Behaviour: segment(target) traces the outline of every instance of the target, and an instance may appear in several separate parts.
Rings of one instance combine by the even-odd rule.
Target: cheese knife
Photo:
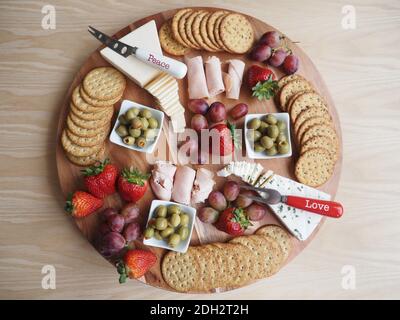
[[[288,195],[283,195],[278,191],[274,189],[264,188],[260,188],[244,185],[239,186],[243,189],[251,190],[261,192],[263,193],[263,197],[249,196],[245,196],[255,201],[270,205],[274,205],[279,203],[283,203],[289,206],[304,210],[310,212],[329,217],[336,218],[340,218],[343,213],[343,208],[341,204],[337,202],[315,199],[303,197]]]
[[[131,55],[133,55],[138,59],[151,66],[169,74],[174,77],[178,79],[182,79],[186,75],[187,71],[187,66],[183,63],[177,60],[158,54],[149,51],[144,48],[133,47],[112,38],[92,27],[88,25],[88,31],[96,38],[110,49],[126,58]]]

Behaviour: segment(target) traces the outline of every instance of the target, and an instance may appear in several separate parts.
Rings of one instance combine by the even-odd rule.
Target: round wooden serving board
[[[75,165],[68,161],[61,146],[60,139],[69,109],[69,105],[72,91],[83,79],[90,70],[97,67],[110,65],[101,56],[99,52],[102,46],[92,53],[80,69],[71,84],[61,107],[57,133],[57,143],[56,158],[59,178],[62,191],[65,197],[71,192],[78,190],[83,190],[83,183],[80,171],[82,168]],[[132,165],[146,172],[150,172],[151,166],[148,156],[157,156],[161,159],[170,160],[171,156],[168,146],[168,136],[163,132],[158,142],[155,153],[148,155],[130,150],[111,143],[107,139],[106,154],[120,169]],[[297,73],[303,76],[312,83],[317,91],[326,99],[341,143],[341,133],[339,120],[333,101],[321,76],[312,62],[300,48],[289,40],[289,45],[300,60],[300,67]],[[213,99],[209,99],[209,104],[217,100],[222,102],[226,105],[228,112],[237,102],[243,102],[249,104],[249,113],[281,112],[272,100],[261,102],[251,96],[248,88],[243,84],[241,91],[240,99],[238,101],[226,99],[224,92]],[[255,160],[263,165],[264,169],[269,169],[280,175],[294,179],[294,163],[298,156],[295,144],[293,142],[293,155],[289,158],[269,160]],[[127,99],[149,106],[155,106],[155,101],[149,93],[128,79],[123,99],[115,105],[116,110],[112,123],[114,123],[121,101]],[[139,280],[148,284],[173,291],[164,281],[160,270],[161,263],[165,250],[153,247],[146,247],[158,256],[158,263]],[[115,34],[115,38],[120,38],[140,26],[151,20],[155,20],[158,28],[166,21],[173,16],[177,10],[170,10],[147,17],[129,25]],[[83,219],[75,219],[75,222],[86,238],[95,246],[97,235],[98,217],[95,213]],[[211,225],[207,225],[204,234],[199,235],[194,228],[191,245],[210,242],[229,240],[228,236]],[[319,189],[328,193],[334,198],[337,191],[341,168],[342,157],[340,156],[331,179]],[[223,62],[233,58],[239,58],[246,62],[246,69],[254,63],[242,55],[235,55],[228,53],[211,53],[203,51],[192,51],[189,56],[201,55],[205,58],[212,55],[218,56]],[[150,188],[138,204],[141,210],[141,221],[143,228],[147,220],[148,212],[151,202],[155,197]],[[257,40],[264,32],[276,29],[261,21],[249,16],[248,17],[253,26]],[[288,262],[301,252],[313,238],[322,224],[323,220],[306,242],[302,242],[293,237],[294,248]],[[186,106],[188,101],[187,82],[186,78],[178,81],[181,105]],[[247,231],[250,235],[261,225],[269,223],[281,225],[272,213]],[[123,204],[118,195],[118,193],[105,199],[105,207],[110,206],[120,208]],[[215,172],[222,168],[225,164],[215,165],[211,164],[204,167]],[[225,179],[216,177],[216,188],[220,188]],[[187,110],[185,114],[187,123],[190,124],[191,112]],[[279,69],[272,68],[279,78],[284,75]],[[135,241],[135,246],[139,248],[145,247],[141,241]],[[239,128],[243,128],[243,120],[235,122]],[[88,32],[87,41],[95,41]],[[219,9],[213,8],[198,8],[212,11]],[[246,160],[244,141],[243,142],[243,156]],[[232,288],[221,288],[217,291],[226,291]],[[164,123],[164,130],[167,123],[167,118]],[[173,57],[181,60],[183,57]],[[115,270],[116,282],[118,276]]]

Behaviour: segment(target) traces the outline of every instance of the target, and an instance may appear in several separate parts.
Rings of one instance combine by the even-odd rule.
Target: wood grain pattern
[[[333,101],[319,73],[311,61],[301,49],[288,39],[289,46],[301,61],[298,73],[312,83],[316,91],[320,93],[327,102],[338,134],[340,147],[340,155],[331,178],[320,189],[332,195],[333,199],[337,189],[341,170],[342,150],[340,124]],[[61,108],[56,141],[60,141],[62,133],[66,125],[66,119],[70,110],[71,94],[76,87],[80,85],[89,71],[95,68],[109,65],[101,56],[99,51],[105,46],[100,46],[85,62],[78,72],[70,86]],[[61,143],[57,143],[56,152],[57,169],[61,187],[64,197],[73,192],[82,188],[82,181],[81,168],[70,162],[62,149]],[[128,149],[115,145],[106,139],[106,156],[119,168],[135,166],[143,172],[150,172],[153,165],[146,153],[133,152]],[[282,112],[273,101],[259,101],[251,96],[248,88],[243,84],[241,90],[240,98],[237,102],[226,98],[224,93],[207,100],[210,102],[220,101],[226,105],[228,112],[238,101],[248,104],[250,113]],[[158,256],[157,264],[139,280],[148,284],[169,290],[173,290],[165,282],[161,273],[161,264],[163,257],[167,250],[145,246],[139,240],[134,242],[136,247],[149,249]],[[276,173],[296,180],[293,173],[294,162],[298,157],[295,144],[292,145],[294,152],[292,157],[284,159],[262,160],[255,160],[267,170],[272,170]],[[198,233],[199,227],[195,228],[191,241],[191,245],[228,241],[230,237],[223,232],[218,231],[213,225],[205,225],[196,219],[196,223],[200,223],[203,231]],[[159,160],[178,159],[173,147],[175,142],[170,140],[167,125],[167,119],[165,119],[162,134],[153,154],[157,154]],[[98,231],[100,220],[98,215],[94,214],[82,219],[75,220],[78,227],[89,241],[96,247],[99,237]],[[177,10],[169,10],[139,20],[117,32],[114,36],[118,39],[149,21],[154,20],[158,29],[175,14]],[[154,106],[155,102],[153,97],[129,79],[122,100],[127,99],[149,106]],[[150,189],[138,203],[141,213],[139,222],[144,230],[152,200],[156,198]],[[287,261],[288,263],[307,246],[316,234],[324,221],[323,219],[312,235],[305,241],[299,241],[293,236],[293,250]],[[273,28],[265,23],[252,17],[247,16],[255,31],[255,39]],[[247,230],[245,234],[253,234],[257,228],[263,225],[272,223],[281,225],[273,213],[269,213],[262,221],[255,222],[253,226]],[[218,57],[223,64],[234,57],[242,59],[248,67],[254,63],[243,55],[234,55],[224,52],[212,54]],[[189,100],[187,90],[187,78],[178,81],[180,100],[185,107]],[[106,198],[105,207],[121,208],[121,198],[117,194]],[[211,54],[209,52],[194,50],[186,56],[196,56],[201,54],[204,62]],[[210,164],[201,166],[215,173],[222,168],[225,164]],[[226,179],[215,177],[217,190],[221,188]],[[252,161],[246,157],[244,149],[239,151],[237,157]],[[188,109],[185,113],[186,123],[190,124],[191,113]],[[243,119],[234,122],[238,128],[243,128]],[[273,69],[279,78],[285,75],[278,69]],[[117,115],[121,101],[114,105]],[[230,288],[216,288],[220,292],[230,290]],[[211,11],[216,9],[208,8],[198,8]],[[173,58],[183,60],[182,56]],[[116,121],[115,116],[112,123]],[[184,132],[181,136],[185,137]]]
[[[195,1],[172,3],[153,1],[89,1],[51,1],[57,11],[57,30],[43,30],[40,25],[42,1],[0,1],[0,161],[0,298],[23,298],[46,299],[52,298],[141,299],[151,298],[162,299],[230,299],[234,298],[273,299],[279,298],[332,299],[400,298],[400,243],[398,207],[400,203],[399,174],[400,140],[398,136],[400,89],[399,3],[392,0],[351,1],[357,12],[357,29],[344,31],[341,26],[343,2],[297,1],[269,2],[267,8],[264,1],[230,1],[225,8],[241,11],[265,21],[286,33],[293,40],[300,41],[299,45],[317,65],[325,80],[334,99],[340,117],[344,139],[343,169],[337,199],[344,203],[346,212],[341,221],[327,221],[313,242],[276,276],[241,289],[214,295],[183,295],[157,289],[133,280],[124,286],[117,285],[113,268],[92,247],[62,212],[62,203],[55,165],[55,137],[60,106],[74,75],[98,44],[86,34],[86,26],[91,23],[109,34],[143,17],[175,7],[196,5]],[[41,289],[41,267],[46,264],[55,265],[57,272],[57,290]],[[345,264],[356,268],[356,290],[343,290],[341,269]],[[202,1],[204,5],[213,5],[213,1]]]

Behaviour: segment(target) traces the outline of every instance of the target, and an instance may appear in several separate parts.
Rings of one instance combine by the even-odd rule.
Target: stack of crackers
[[[251,24],[247,18],[243,15],[222,10],[211,12],[204,10],[195,10],[188,8],[179,10],[170,21],[167,21],[161,28],[159,32],[160,43],[163,49],[170,54],[175,55],[183,55],[192,49],[201,50],[205,50],[211,52],[219,52],[224,51],[235,54],[241,54],[245,53],[252,47],[254,40],[254,32]]]
[[[70,108],[65,127],[62,133],[61,139],[62,145],[68,159],[73,163],[80,166],[86,166],[91,165],[103,158],[105,149],[105,144],[104,142],[108,135],[110,128],[110,124],[114,111],[114,104],[120,100],[126,87],[126,81],[124,76],[117,70],[111,67],[102,67],[91,70],[85,77],[82,83],[74,89],[70,104]]]
[[[168,252],[162,262],[162,274],[168,285],[179,292],[204,292],[219,288],[233,288],[242,286],[252,281],[273,275],[281,268],[286,261],[292,249],[292,243],[289,234],[277,225],[262,226],[254,235],[235,237],[227,243],[214,243],[200,246],[190,247],[186,253]]]
[[[297,74],[284,77],[278,82],[280,90],[278,97],[280,106],[283,110],[289,113],[293,128],[295,139],[300,151],[300,156],[295,167],[295,175],[300,182],[313,187],[317,187],[327,182],[333,173],[335,164],[339,157],[339,141],[332,118],[330,114],[328,105],[323,98],[306,79]]]

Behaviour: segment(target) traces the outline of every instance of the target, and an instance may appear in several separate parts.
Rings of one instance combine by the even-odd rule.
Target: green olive
[[[275,125],[270,125],[267,129],[267,134],[269,137],[274,139],[275,137],[276,139],[279,134],[279,130],[277,126]]]
[[[154,230],[155,232],[154,228],[150,227],[147,227],[144,232],[144,238],[147,239],[152,238],[154,235]]]
[[[262,152],[266,149],[259,143],[255,143],[254,146],[254,151],[257,152]]]
[[[161,235],[160,236],[160,231],[156,230],[154,232],[154,238],[158,240],[162,240],[163,239]]]
[[[276,139],[276,142],[279,143],[283,141],[287,141],[287,138],[285,134],[281,132]]]
[[[275,145],[271,148],[266,150],[266,154],[269,156],[275,156],[278,152],[276,147]]]
[[[272,139],[271,138],[267,136],[263,136],[260,140],[260,144],[266,149],[268,149],[272,147],[274,143]]]
[[[150,128],[153,129],[158,128],[158,122],[154,117],[153,119],[152,117],[148,119],[149,125]]]
[[[116,130],[116,132],[120,137],[124,137],[128,135],[129,134],[127,128],[126,129],[125,125],[119,125]]]
[[[170,205],[168,208],[168,214],[172,215],[173,214],[180,214],[181,212],[180,206],[176,205]]]
[[[175,247],[180,243],[181,239],[180,235],[175,233],[171,235],[170,236],[168,240],[168,245],[171,247]]]
[[[167,219],[162,217],[157,217],[155,223],[155,227],[156,229],[161,231],[167,228],[168,227],[168,223]]]
[[[280,132],[282,132],[286,129],[286,125],[284,121],[279,120],[276,124]]]
[[[129,121],[125,118],[125,114],[124,116],[123,114],[119,116],[118,119],[119,123],[123,125],[127,125]]]
[[[145,129],[142,136],[147,140],[152,140],[154,139],[156,135],[156,131],[153,129],[147,129],[146,131]]]
[[[141,120],[143,127],[143,129],[147,129],[149,125],[149,123],[147,119],[143,117],[139,118]]]
[[[170,236],[170,235],[174,233],[174,229],[171,227],[167,227],[167,228],[161,231],[160,234],[163,237],[161,238],[166,238]]]
[[[131,145],[131,146],[135,144],[135,138],[131,136],[127,136],[123,138],[123,142],[127,145]]]
[[[144,148],[146,145],[146,139],[142,137],[138,137],[136,141],[136,145],[140,148]]]
[[[255,118],[251,120],[248,125],[248,128],[251,129],[257,130],[260,127],[261,121],[260,119]]]
[[[178,214],[172,214],[169,219],[169,225],[175,228],[176,226],[177,228],[180,224],[181,218],[180,220],[180,215]]]
[[[277,122],[277,120],[275,116],[271,114],[269,114],[265,116],[265,120],[268,124],[273,125],[275,125]]]
[[[255,142],[253,141],[257,141],[259,140],[261,136],[261,132],[257,130],[250,129],[248,132],[248,138],[249,140]]]
[[[141,136],[141,129],[136,129],[132,127],[129,128],[129,133],[132,137],[137,138]]]
[[[180,235],[181,240],[186,240],[189,234],[189,229],[185,226],[181,226],[178,231],[179,237]]]
[[[127,121],[131,121],[133,119],[137,117],[137,116],[132,109],[129,109],[125,114],[125,118]]]
[[[140,116],[145,118],[148,119],[152,117],[152,114],[150,110],[146,109],[142,109],[140,112]]]
[[[143,124],[140,118],[134,118],[131,122],[131,127],[134,129],[141,129],[143,128]]]
[[[157,217],[164,217],[164,219],[167,215],[167,207],[163,205],[161,205],[156,208],[155,213]]]
[[[189,222],[189,215],[183,213],[183,214],[180,215],[181,222],[180,220],[181,227],[182,226],[188,226]]]
[[[278,143],[278,152],[281,154],[287,154],[289,151],[290,147],[287,141],[282,141]]]
[[[257,129],[263,134],[267,133],[266,132],[266,130],[269,125],[269,124],[264,121],[261,121],[260,123],[260,127]]]

